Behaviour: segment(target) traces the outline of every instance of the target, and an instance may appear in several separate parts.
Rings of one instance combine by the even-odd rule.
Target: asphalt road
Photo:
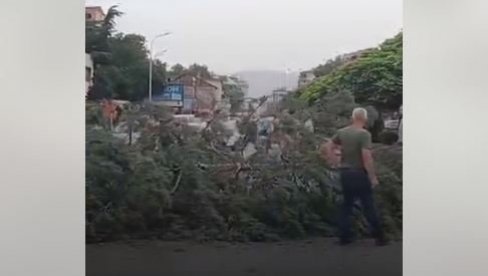
[[[384,247],[376,247],[371,240],[360,241],[355,244],[344,247],[335,244],[335,240],[327,239],[316,239],[312,240],[271,243],[234,244],[219,242],[206,243],[147,241],[87,245],[86,252],[86,276],[157,276],[224,275],[235,276],[246,275],[281,276],[294,275],[313,276],[317,275],[340,276],[398,276],[402,275],[402,244],[398,242]]]

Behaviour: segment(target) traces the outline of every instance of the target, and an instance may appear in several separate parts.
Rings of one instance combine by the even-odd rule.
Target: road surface
[[[402,275],[402,247],[401,242],[393,243],[385,247],[375,247],[370,240],[360,241],[355,244],[344,247],[335,244],[335,240],[327,239],[316,239],[312,240],[271,243],[234,244],[219,242],[208,243],[147,241],[87,245],[86,252],[86,276],[161,276],[219,275],[240,276],[258,275],[269,276],[279,275],[336,276],[398,276]]]

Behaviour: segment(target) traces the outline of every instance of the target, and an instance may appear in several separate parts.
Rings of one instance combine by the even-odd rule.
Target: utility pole
[[[167,33],[160,34],[156,36],[152,39],[150,43],[149,54],[149,68],[148,93],[149,102],[151,103],[152,101],[152,79],[153,55],[153,46],[156,39],[172,34],[169,32],[165,32]]]

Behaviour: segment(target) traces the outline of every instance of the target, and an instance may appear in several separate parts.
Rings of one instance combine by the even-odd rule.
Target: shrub
[[[317,148],[323,138],[322,134],[312,133],[301,125],[299,117],[285,119],[289,143],[282,151],[281,159],[271,162],[260,149],[250,160],[243,160],[239,152],[219,146],[219,128],[210,128],[204,134],[181,132],[164,114],[154,116],[158,124],[141,124],[142,138],[131,146],[115,137],[107,130],[87,126],[86,149],[86,203],[87,241],[158,237],[164,239],[232,240],[237,241],[264,241],[284,239],[297,239],[309,236],[334,236],[337,219],[337,204],[341,194],[336,182],[317,154]],[[393,236],[398,236],[401,231],[401,146],[376,145],[374,151],[379,168],[378,173],[382,185],[377,194],[387,231]],[[357,219],[356,224],[364,235],[367,228],[362,219]],[[304,115],[298,110],[293,116]]]
[[[397,133],[389,131],[384,131],[379,134],[379,141],[384,144],[388,145],[392,145],[396,143],[398,141],[398,137],[399,138]]]

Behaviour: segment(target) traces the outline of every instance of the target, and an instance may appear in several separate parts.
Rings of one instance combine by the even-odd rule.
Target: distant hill
[[[297,85],[299,73],[297,72],[290,72],[286,75],[284,71],[266,70],[250,70],[246,71],[241,71],[234,74],[244,80],[248,82],[249,86],[249,92],[248,97],[259,97],[265,95],[269,95],[274,89],[278,88],[283,87],[286,79],[286,85],[288,89],[295,89]]]

